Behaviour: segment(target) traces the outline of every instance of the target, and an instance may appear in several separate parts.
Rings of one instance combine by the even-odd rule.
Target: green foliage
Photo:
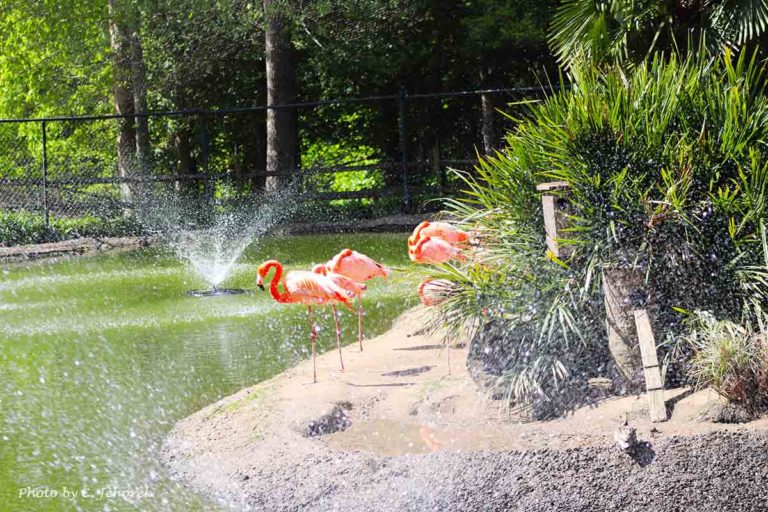
[[[554,19],[549,40],[557,57],[568,68],[581,58],[598,63],[638,62],[655,50],[670,51],[689,44],[694,51],[704,46],[717,53],[728,47],[742,46],[759,38],[768,27],[768,0],[756,0],[670,1],[646,0],[562,0]]]
[[[102,0],[79,0],[66,2],[25,0],[4,3],[0,8],[0,94],[0,116],[5,117],[108,113],[112,111],[110,102],[111,70],[109,65],[108,38],[105,24],[107,3]]]
[[[605,267],[640,266],[645,270],[651,310],[661,335],[674,338],[687,331],[677,310],[710,309],[718,318],[746,325],[754,324],[768,305],[768,271],[763,244],[767,177],[768,101],[765,95],[761,64],[743,53],[735,61],[728,52],[720,59],[658,59],[638,65],[631,73],[615,68],[603,74],[590,67],[575,67],[573,88],[556,93],[532,109],[516,130],[507,136],[507,149],[481,163],[475,175],[465,175],[466,194],[451,204],[450,212],[476,231],[483,250],[472,264],[438,274],[458,284],[457,296],[442,307],[443,319],[458,324],[471,320],[500,322],[517,335],[505,337],[514,362],[505,376],[512,401],[525,405],[564,392],[573,378],[580,382],[595,374],[607,360],[599,269]],[[574,246],[573,255],[565,262],[546,255],[540,200],[534,185],[550,181],[565,181],[569,187],[563,194],[569,202],[569,226],[559,243]]]
[[[137,235],[141,229],[129,219],[106,219],[90,216],[86,216],[74,218],[58,217],[51,217],[49,228],[45,226],[43,216],[37,213],[23,212],[0,211],[0,245],[7,246],[52,242],[83,237],[99,237]]]
[[[741,404],[752,410],[758,410],[768,405],[768,345],[765,334],[740,325],[730,321],[718,320],[709,313],[698,311],[693,313],[687,323],[690,327],[690,332],[676,349],[690,350],[693,354],[690,360],[688,373],[698,389],[710,387],[730,401]]]
[[[114,77],[110,30],[115,21],[139,44],[131,47],[131,70],[145,69],[146,107],[150,110],[212,109],[267,104],[263,2],[251,0],[44,0],[20,0],[0,5],[0,118],[114,113]],[[545,34],[556,0],[453,0],[442,2],[399,0],[274,0],[270,4],[285,17],[296,53],[299,100],[391,94],[403,85],[412,93],[537,83],[532,70],[554,65],[545,43]],[[263,172],[266,165],[266,112],[206,117],[209,154],[204,167],[197,117],[150,118],[150,170],[157,173],[196,173],[205,170],[234,177],[242,194],[263,186],[263,178],[240,179],[240,175]],[[355,159],[373,163],[399,160],[397,108],[394,102],[375,102],[300,110],[300,130],[309,154],[301,156],[305,163]],[[48,175],[53,179],[114,177],[117,168],[116,149],[118,120],[82,123],[54,122],[48,124]],[[447,109],[444,104],[427,106],[428,100],[409,103],[409,151],[413,159],[426,160],[438,144],[443,157],[462,158],[471,152],[476,125],[465,107]],[[42,165],[40,123],[0,126],[0,177],[39,179]],[[318,177],[320,191],[347,191],[393,184],[401,171],[393,166],[383,170],[345,173]],[[433,184],[414,173],[414,187]],[[466,100],[475,111],[479,104],[472,97]]]
[[[303,145],[301,166],[305,169],[315,170],[323,168],[363,166],[373,166],[380,162],[376,149],[366,145],[360,130],[365,128],[365,121],[360,113],[356,112],[352,114],[341,115],[336,124],[345,126],[346,137],[337,142],[328,143],[324,137],[312,142],[306,141]],[[319,192],[350,192],[380,188],[383,184],[383,174],[381,170],[376,169],[318,174],[314,174],[311,179],[313,187]]]

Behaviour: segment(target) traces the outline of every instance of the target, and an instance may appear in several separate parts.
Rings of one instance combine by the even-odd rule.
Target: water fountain
[[[250,244],[269,233],[277,224],[289,218],[295,207],[295,201],[286,201],[293,187],[287,185],[281,191],[243,197],[210,200],[201,202],[200,198],[187,198],[174,194],[144,194],[139,218],[147,230],[164,239],[180,260],[187,262],[197,275],[208,284],[208,288],[187,291],[186,295],[196,297],[210,297],[246,293],[243,289],[220,287],[232,273],[238,259]]]

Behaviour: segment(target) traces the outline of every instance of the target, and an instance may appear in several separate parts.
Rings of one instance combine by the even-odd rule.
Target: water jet
[[[147,230],[165,240],[178,259],[185,261],[195,274],[207,284],[209,288],[190,290],[185,295],[197,297],[203,297],[242,294],[245,290],[220,287],[230,277],[238,260],[249,246],[269,233],[277,225],[292,216],[296,202],[285,200],[292,194],[293,186],[287,185],[283,190],[266,193],[205,200],[193,197],[184,197],[157,190],[146,190],[142,196],[142,207],[137,212],[140,221]]]

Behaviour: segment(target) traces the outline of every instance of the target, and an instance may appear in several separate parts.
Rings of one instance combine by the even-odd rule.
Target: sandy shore
[[[227,397],[179,422],[166,441],[162,456],[173,475],[193,490],[243,510],[722,510],[768,510],[768,489],[762,480],[768,476],[768,418],[737,426],[702,421],[701,416],[717,399],[708,391],[667,390],[668,405],[674,405],[670,422],[652,425],[646,418],[646,397],[610,398],[553,422],[525,422],[501,413],[499,405],[479,392],[465,369],[466,348],[443,349],[439,336],[413,335],[422,324],[425,310],[414,309],[401,316],[387,333],[366,342],[362,354],[355,344],[343,349],[347,371],[339,372],[338,352],[331,351],[318,357],[318,384],[312,384],[312,361],[306,361],[276,377]],[[637,431],[643,447],[634,459],[615,448],[612,434],[626,414]]]

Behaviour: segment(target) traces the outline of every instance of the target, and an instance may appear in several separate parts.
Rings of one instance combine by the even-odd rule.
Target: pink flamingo
[[[387,278],[390,274],[390,270],[366,255],[349,249],[343,249],[325,265],[326,269],[330,272],[342,275],[357,283],[362,283],[377,277]],[[358,297],[358,334],[360,350],[363,351],[362,338],[362,293]]]
[[[451,281],[444,279],[427,279],[420,284],[418,288],[418,293],[421,303],[426,306],[435,306],[445,301],[449,297],[453,284]]]
[[[416,263],[422,263],[439,264],[453,259],[466,260],[466,256],[462,253],[460,249],[441,238],[434,238],[427,236],[420,238],[417,244],[409,247],[409,258]]]
[[[453,245],[458,245],[463,244],[469,241],[470,237],[469,233],[462,230],[449,223],[443,222],[436,222],[422,221],[414,230],[412,234],[408,239],[408,246],[411,247],[416,245],[422,237],[440,238]]]
[[[257,270],[258,275],[257,284],[264,291],[264,280],[271,269],[275,267],[276,271],[270,283],[270,292],[275,301],[282,303],[295,303],[307,305],[311,328],[311,338],[313,361],[313,382],[317,383],[316,356],[316,342],[317,332],[312,312],[312,305],[343,303],[348,306],[351,297],[347,291],[339,287],[330,279],[322,275],[306,271],[289,271],[283,279],[283,266],[278,260],[268,260],[260,265]],[[284,292],[280,292],[278,286],[282,282]]]
[[[326,277],[332,281],[335,285],[344,290],[352,297],[357,297],[360,299],[367,286],[365,284],[358,283],[347,277],[337,273],[329,272],[325,266],[321,264],[317,264],[312,267],[312,272]],[[336,327],[337,342],[342,372],[344,369],[344,365],[342,356],[341,341],[341,332],[337,310],[335,303],[331,303]]]

